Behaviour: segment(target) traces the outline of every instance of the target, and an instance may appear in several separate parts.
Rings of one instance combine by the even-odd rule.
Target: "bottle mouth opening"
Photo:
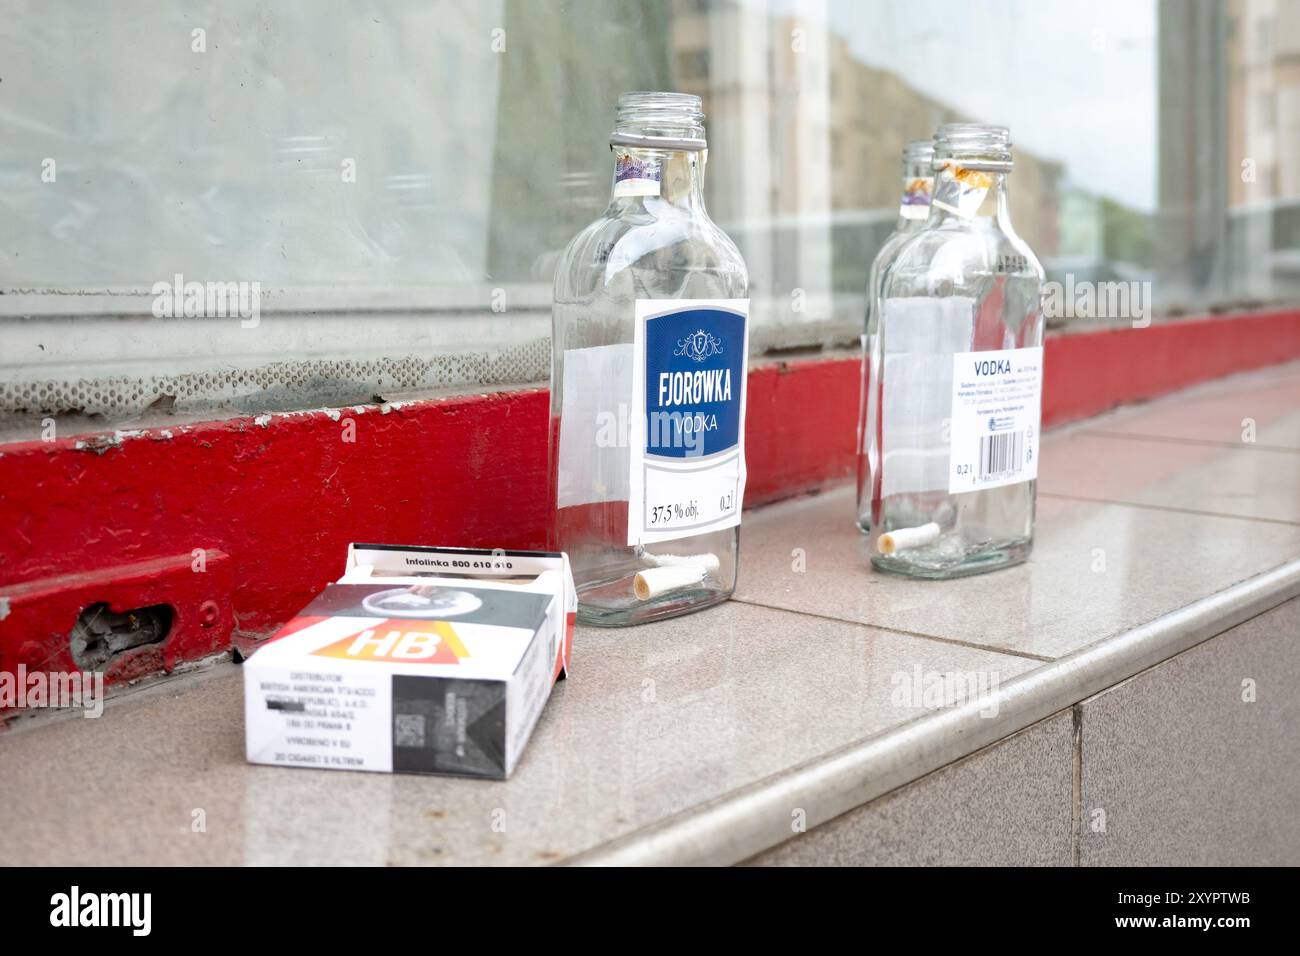
[[[1009,171],[1012,166],[1011,138],[1008,127],[993,125],[969,123],[955,123],[942,125],[936,133],[934,139],[933,165],[936,170],[943,168],[950,160],[968,168],[995,171]]]
[[[624,93],[619,98],[614,129],[610,140],[611,144],[656,149],[703,150],[706,143],[701,97],[690,94],[640,91]]]

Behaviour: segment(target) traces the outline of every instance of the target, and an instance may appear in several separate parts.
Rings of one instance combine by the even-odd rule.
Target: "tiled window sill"
[[[580,630],[573,678],[558,688],[514,778],[506,783],[252,767],[243,762],[241,684],[233,665],[112,700],[102,720],[27,721],[0,739],[0,799],[22,826],[0,856],[5,863],[367,862],[372,863],[738,863],[1058,713],[1300,593],[1300,366],[1292,364],[1228,380],[1056,432],[1044,444],[1036,551],[1026,566],[948,583],[906,581],[869,572],[846,488],[748,514],[742,534],[742,572],[735,600],[697,615],[631,630]],[[919,691],[931,674],[983,680],[986,695],[938,708]],[[113,827],[70,826],[90,805]],[[190,832],[192,809],[206,809],[207,832]],[[1242,442],[1243,419],[1253,420],[1255,442]]]

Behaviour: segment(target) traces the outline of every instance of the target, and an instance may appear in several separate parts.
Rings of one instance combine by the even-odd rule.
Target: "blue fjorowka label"
[[[747,300],[690,300],[673,303],[662,300],[638,300],[634,364],[634,394],[643,399],[639,426],[633,440],[630,480],[629,544],[669,540],[738,525],[744,481],[743,433],[747,344]]]
[[[708,457],[734,447],[738,443],[744,368],[745,317],[734,312],[712,309],[691,309],[646,320],[646,369],[645,412],[648,424],[644,454],[677,459]]]

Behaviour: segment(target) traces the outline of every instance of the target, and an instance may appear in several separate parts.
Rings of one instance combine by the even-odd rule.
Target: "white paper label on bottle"
[[[636,301],[632,375],[633,412],[631,419],[627,544],[631,546],[667,541],[729,528],[740,524],[746,474],[744,452],[745,398],[748,345],[748,300],[641,300]]]
[[[1043,353],[1041,346],[1020,349],[958,353],[952,357],[951,434],[948,491],[953,494],[1006,486],[1036,479],[1041,408]]]
[[[877,350],[881,352],[880,453],[881,495],[886,496],[948,490],[948,421],[951,410],[953,354],[969,349],[974,330],[975,299],[965,296],[939,297],[894,297],[884,300]]]
[[[562,387],[563,398],[559,439],[557,507],[562,508],[605,502],[626,501],[629,493],[627,448],[629,442],[632,401],[631,384],[633,347],[630,343],[565,350]]]

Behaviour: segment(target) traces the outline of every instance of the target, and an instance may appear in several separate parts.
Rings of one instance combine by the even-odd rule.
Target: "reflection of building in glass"
[[[787,18],[727,0],[709,4],[693,0],[676,0],[672,27],[671,62],[674,88],[702,96],[713,149],[728,156],[728,182],[709,182],[709,209],[741,242],[753,273],[774,276],[773,297],[798,287],[808,293],[810,305],[836,291],[834,317],[841,320],[860,309],[859,294],[870,262],[894,226],[899,198],[902,148],[907,140],[929,137],[940,123],[973,119],[922,93],[894,73],[872,67],[857,58],[844,38],[825,29],[825,17]],[[1057,254],[1059,164],[1018,148],[1011,190],[1013,218],[1025,239],[1046,258]],[[830,318],[828,305],[821,311],[810,307],[805,319]],[[744,156],[744,176],[734,177],[735,155]]]
[[[1230,290],[1238,295],[1273,298],[1300,291],[1300,5],[1276,0],[1230,0],[1226,28],[1227,73],[1228,225]]]

